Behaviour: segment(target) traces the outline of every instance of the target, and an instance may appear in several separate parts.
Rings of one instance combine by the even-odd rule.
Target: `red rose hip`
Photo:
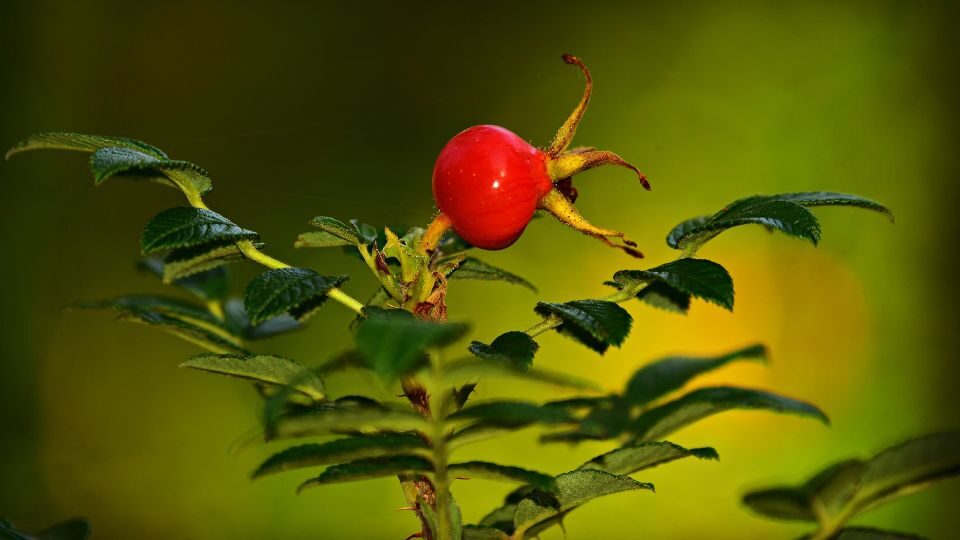
[[[464,240],[476,247],[491,250],[502,249],[517,241],[538,208],[547,211],[564,224],[635,256],[641,256],[634,244],[618,231],[596,227],[580,215],[573,204],[577,191],[572,184],[572,175],[605,164],[617,165],[634,171],[645,188],[650,189],[645,176],[635,167],[612,152],[585,148],[567,150],[591,97],[592,81],[589,71],[579,58],[565,54],[562,60],[580,68],[586,80],[586,86],[580,102],[558,131],[548,146],[542,150],[534,147],[509,130],[498,126],[486,125],[471,127],[452,138],[441,151],[434,168],[432,182],[433,194],[440,213],[422,236],[419,248],[424,253],[433,252],[445,231],[452,227]]]
[[[440,211],[449,218],[453,228],[464,240],[477,247],[492,250],[502,249],[512,244],[522,233],[536,211],[539,201],[554,187],[546,169],[546,155],[507,129],[489,124],[469,128],[452,138],[442,150],[435,164],[432,183],[434,197]]]

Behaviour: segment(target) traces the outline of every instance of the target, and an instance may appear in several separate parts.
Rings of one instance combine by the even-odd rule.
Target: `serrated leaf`
[[[840,530],[832,538],[832,540],[925,540],[925,537],[913,534],[867,527],[848,527]]]
[[[297,320],[287,314],[282,314],[266,320],[256,325],[251,325],[242,300],[238,298],[230,298],[224,304],[224,311],[226,322],[237,333],[241,334],[245,339],[254,340],[264,339],[297,330],[303,327]]]
[[[451,474],[458,476],[466,476],[491,480],[525,484],[547,492],[556,492],[557,484],[553,476],[539,472],[516,467],[481,461],[470,461],[467,462],[449,464],[448,469]]]
[[[705,243],[728,228],[748,224],[758,224],[772,230],[778,230],[789,235],[807,240],[816,245],[820,236],[819,223],[806,207],[831,205],[836,206],[853,206],[883,213],[892,219],[892,212],[877,202],[854,195],[826,192],[808,192],[804,193],[792,193],[768,196],[752,196],[734,202],[712,216],[696,218],[682,222],[669,233],[666,243],[671,247],[684,250],[687,255],[692,255]]]
[[[416,319],[408,312],[401,310],[367,310],[371,313],[368,318],[359,324],[355,336],[356,349],[366,360],[371,368],[386,380],[392,380],[399,376],[415,370],[423,363],[428,349],[445,346],[461,338],[467,332],[467,325],[456,323],[437,323]]]
[[[183,288],[203,300],[209,301],[213,300],[224,301],[229,293],[229,283],[228,274],[225,268],[219,267],[175,280],[173,284]],[[154,257],[147,257],[139,262],[138,266],[162,278],[164,274],[164,263],[161,259]]]
[[[750,492],[743,497],[743,504],[758,514],[778,519],[816,522],[836,516],[853,496],[858,488],[860,477],[864,469],[864,463],[858,459],[851,459],[829,466],[802,485],[769,488]]]
[[[605,439],[619,436],[628,425],[631,419],[631,412],[629,404],[621,397],[616,395],[610,395],[596,401],[591,407],[587,415],[581,419],[576,430],[545,435],[541,437],[541,442],[563,442],[574,443],[594,439]],[[555,401],[551,406],[558,407]]]
[[[684,294],[694,296],[716,304],[729,310],[733,309],[734,297],[733,282],[728,272],[720,264],[704,259],[682,258],[648,270],[621,270],[614,275],[614,281],[624,286],[635,287],[639,284],[661,282]]]
[[[653,307],[667,311],[683,314],[688,312],[691,302],[691,295],[668,285],[666,283],[658,281],[650,284],[643,288],[635,297]]]
[[[141,150],[124,147],[107,147],[95,150],[90,159],[90,168],[98,185],[107,179],[116,176],[153,180],[180,189],[190,199],[196,198],[212,190],[212,182],[207,172],[193,163],[156,157]]]
[[[627,475],[679,459],[693,456],[700,459],[716,460],[720,458],[714,449],[709,447],[688,449],[666,441],[659,442],[649,442],[627,445],[596,457],[580,466],[579,469],[594,469],[618,475]]]
[[[144,255],[167,249],[181,249],[213,244],[221,244],[228,241],[251,240],[258,238],[257,233],[241,228],[226,218],[210,210],[188,207],[176,207],[164,211],[152,218],[145,228],[141,237],[141,249]]]
[[[734,409],[760,409],[809,417],[819,420],[825,424],[829,423],[827,416],[817,407],[809,403],[767,392],[757,390],[733,387],[711,387],[695,390],[677,399],[648,410],[640,415],[630,428],[636,441],[647,441],[659,439],[685,426],[717,413]]]
[[[519,502],[514,517],[514,537],[524,538],[525,533],[593,499],[614,493],[642,489],[653,490],[653,485],[639,482],[627,476],[619,476],[595,470],[577,470],[557,476],[557,495],[544,497],[540,492],[535,491]]]
[[[854,503],[857,511],[863,511],[901,496],[915,492],[938,480],[960,475],[960,432],[952,432],[925,436],[913,439],[884,450],[867,462],[861,480],[861,487],[855,498]]]
[[[386,407],[328,405],[293,415],[281,415],[268,423],[267,430],[273,438],[282,439],[314,436],[340,432],[346,430],[367,433],[386,430],[390,432],[416,430],[423,432],[429,431],[429,426],[422,416],[409,411]]]
[[[273,385],[288,386],[315,400],[322,400],[326,394],[322,381],[312,371],[291,359],[272,355],[247,355],[243,356],[223,354],[205,354],[192,357],[183,362],[180,366],[235,377]]]
[[[591,381],[556,371],[534,368],[525,369],[503,361],[470,358],[453,362],[444,368],[444,376],[447,383],[452,384],[458,384],[483,378],[513,378],[556,385],[574,389],[599,391],[601,387]]]
[[[305,489],[335,483],[349,482],[406,474],[429,472],[433,470],[433,466],[430,460],[421,456],[405,455],[361,459],[327,468],[321,475],[305,482],[298,487],[298,493]]]
[[[312,270],[301,268],[288,267],[268,270],[251,281],[247,287],[244,296],[244,305],[252,324],[257,324],[263,321],[286,312],[299,321],[305,320],[323,305],[330,290],[341,285],[347,280],[347,276],[323,276]]]
[[[465,257],[459,265],[447,276],[451,279],[480,280],[490,280],[503,281],[527,288],[536,293],[537,289],[528,281],[516,275],[472,257]]]
[[[580,300],[563,303],[564,304],[539,302],[534,310],[543,317],[554,315],[563,322],[558,328],[559,332],[569,336],[601,354],[611,345],[620,346],[628,334],[632,324],[632,318],[627,311],[615,303],[601,300]]]
[[[118,320],[143,324],[160,329],[214,352],[219,353],[250,354],[235,341],[210,330],[163,313],[155,312],[131,312],[120,315]]]
[[[321,443],[295,446],[275,454],[261,464],[252,475],[253,478],[295,469],[337,463],[342,463],[356,459],[400,455],[428,447],[420,435],[409,433],[386,433],[388,434],[358,435]]]
[[[469,347],[470,352],[479,357],[488,360],[505,362],[522,369],[528,368],[532,364],[534,356],[540,347],[534,339],[524,332],[516,331],[510,331],[499,336],[489,345],[474,340]]]
[[[297,238],[294,244],[295,248],[321,248],[332,247],[351,246],[351,243],[325,231],[310,231],[312,232],[301,233]]]
[[[681,356],[664,358],[643,367],[636,372],[627,383],[624,394],[628,401],[634,405],[644,405],[683,386],[693,378],[737,360],[767,360],[767,350],[763,345],[755,344],[720,356],[709,358],[685,357]]]
[[[513,428],[519,428],[533,423],[552,424],[572,422],[572,418],[566,411],[556,408],[544,407],[533,403],[517,401],[507,401],[489,401],[470,405],[452,414],[448,417],[451,421],[468,420],[477,420],[486,425]]]
[[[361,238],[362,233],[360,225],[356,224],[349,225],[331,217],[319,216],[314,218],[310,221],[310,225],[318,228],[322,231],[343,242],[341,245],[357,245],[365,242]]]
[[[508,535],[501,530],[490,527],[485,527],[473,525],[465,525],[463,528],[463,540],[509,540]]]
[[[192,320],[202,321],[213,324],[220,323],[202,306],[177,298],[158,295],[127,295],[106,300],[74,303],[70,307],[74,309],[111,309],[121,313],[142,312],[156,312]]]
[[[127,148],[140,151],[159,159],[167,159],[166,154],[158,148],[143,142],[129,138],[104,136],[67,132],[51,132],[33,135],[14,146],[6,153],[6,160],[18,153],[32,150],[51,149],[91,152],[104,148],[113,147]]]
[[[242,260],[246,257],[235,242],[229,240],[225,242],[206,244],[190,248],[177,249],[170,252],[164,259],[163,274],[164,283],[170,283],[199,273],[208,271],[226,264]],[[254,247],[259,250],[264,244],[255,242]]]

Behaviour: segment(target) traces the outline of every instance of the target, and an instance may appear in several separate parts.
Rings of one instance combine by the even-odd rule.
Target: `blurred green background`
[[[740,493],[767,482],[797,482],[836,458],[872,452],[912,435],[958,426],[955,248],[957,17],[944,6],[906,2],[579,4],[136,2],[40,0],[5,3],[0,35],[3,72],[0,144],[8,146],[32,132],[70,130],[137,137],[209,169],[215,181],[209,205],[266,238],[269,252],[299,265],[355,275],[346,290],[364,298],[373,286],[360,265],[333,252],[294,251],[292,241],[312,215],[355,217],[371,223],[425,224],[433,211],[429,182],[434,157],[446,141],[465,126],[498,123],[539,145],[547,141],[580,96],[583,78],[558,59],[563,51],[581,55],[594,72],[597,92],[574,143],[614,150],[646,170],[655,188],[647,194],[626,171],[607,167],[578,176],[581,211],[596,223],[631,232],[649,259],[638,264],[547,219],[535,221],[515,247],[485,257],[536,282],[542,299],[560,301],[600,294],[603,280],[620,268],[656,265],[675,256],[662,240],[673,224],[747,194],[822,189],[860,193],[894,207],[896,226],[869,212],[818,209],[826,233],[820,248],[750,227],[727,233],[702,251],[731,270],[738,291],[735,314],[700,302],[686,318],[633,304],[634,330],[626,345],[601,357],[557,335],[544,336],[538,362],[619,388],[636,367],[667,352],[716,353],[760,339],[773,348],[773,364],[734,366],[698,382],[755,385],[815,401],[831,415],[833,426],[763,413],[728,413],[677,433],[671,439],[686,446],[715,445],[721,462],[681,462],[643,474],[659,491],[606,498],[584,507],[566,520],[569,538],[729,538],[796,537],[805,527],[761,520],[738,506]],[[293,493],[308,471],[248,481],[265,448],[229,455],[228,444],[255,424],[259,400],[247,385],[176,368],[196,348],[143,327],[113,324],[110,314],[61,312],[68,302],[163,288],[154,279],[134,271],[140,228],[153,214],[182,202],[173,189],[115,182],[96,190],[80,154],[35,153],[0,165],[3,245],[0,369],[0,513],[30,530],[76,514],[91,518],[97,538],[401,538],[416,528],[393,479]],[[473,321],[476,340],[531,325],[536,296],[521,288],[483,282],[457,282],[449,295],[451,319]],[[960,486],[954,481],[873,512],[861,521],[946,538],[955,534]],[[541,446],[529,431],[474,447],[476,459],[499,459],[559,474],[611,445]],[[330,304],[305,330],[264,347],[314,365],[347,346],[350,312]],[[495,506],[510,487],[477,480],[454,485],[467,521],[473,522]],[[481,398],[523,391],[533,399],[558,395],[553,388],[481,384]],[[372,381],[348,377],[329,381],[336,393],[354,390]],[[238,289],[260,269],[237,264],[233,276]]]

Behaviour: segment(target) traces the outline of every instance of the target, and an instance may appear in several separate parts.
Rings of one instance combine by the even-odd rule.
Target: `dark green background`
[[[558,57],[568,51],[584,57],[597,79],[594,100],[575,142],[617,151],[646,170],[655,188],[648,194],[622,169],[596,170],[578,178],[582,212],[597,223],[629,231],[654,265],[674,257],[662,238],[675,223],[749,193],[826,189],[862,193],[895,208],[895,227],[875,215],[840,209],[819,210],[826,234],[820,249],[755,229],[730,232],[702,252],[730,269],[739,292],[735,314],[698,304],[686,318],[631,305],[636,321],[631,341],[602,358],[560,337],[546,336],[537,361],[617,387],[639,364],[666,352],[711,353],[762,339],[775,351],[771,367],[737,366],[702,381],[755,385],[810,399],[831,413],[833,427],[760,413],[732,413],[675,434],[678,444],[717,446],[720,463],[680,463],[643,474],[659,491],[605,498],[571,515],[566,527],[571,538],[743,538],[799,536],[804,527],[761,520],[737,506],[742,491],[766,482],[797,481],[836,457],[871,452],[911,435],[957,427],[956,213],[957,201],[956,16],[938,5],[908,2],[804,3],[525,4],[505,2],[373,5],[360,3],[130,2],[42,0],[5,3],[0,30],[2,65],[0,145],[8,146],[34,131],[69,130],[138,137],[210,170],[216,184],[208,204],[267,239],[270,252],[295,264],[356,275],[346,290],[362,298],[373,286],[360,265],[330,253],[294,252],[291,239],[318,213],[379,223],[425,223],[433,212],[429,184],[433,159],[448,137],[475,123],[502,124],[537,144],[545,143],[580,95],[582,79]],[[302,473],[249,482],[246,475],[266,451],[228,455],[229,442],[256,424],[257,399],[247,386],[176,368],[195,348],[145,328],[113,324],[109,315],[61,312],[67,302],[162,288],[134,270],[140,228],[154,213],[182,202],[174,191],[158,186],[113,183],[96,190],[79,154],[37,153],[0,165],[2,250],[0,350],[0,513],[30,529],[76,514],[90,517],[99,538],[401,538],[415,528],[393,480],[374,481],[293,495]],[[486,257],[535,281],[547,301],[597,295],[612,271],[637,264],[546,219],[537,221],[513,248]],[[503,284],[457,284],[450,297],[451,318],[474,320],[478,340],[532,324],[535,295]],[[953,482],[873,512],[861,521],[945,538],[955,535],[960,486]],[[555,472],[567,470],[610,446],[538,447],[532,432],[477,446],[475,454]],[[281,339],[268,349],[314,364],[346,346],[349,313],[332,304],[302,333]],[[468,521],[479,519],[509,488],[477,480],[454,485]],[[527,387],[486,385],[479,395],[492,397]],[[242,264],[233,275],[238,288],[258,270]],[[340,379],[338,391],[358,387],[360,379]],[[536,388],[532,398],[557,394],[552,388]]]

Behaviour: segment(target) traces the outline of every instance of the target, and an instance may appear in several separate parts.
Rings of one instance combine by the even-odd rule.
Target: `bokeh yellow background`
[[[515,247],[485,257],[536,282],[541,295],[495,283],[457,282],[449,295],[451,319],[474,321],[473,338],[483,340],[536,322],[531,308],[538,299],[561,301],[598,295],[614,270],[657,265],[676,256],[662,240],[674,223],[748,194],[823,189],[860,193],[894,207],[897,224],[855,209],[817,209],[826,234],[820,248],[750,227],[726,233],[701,252],[729,268],[738,290],[734,314],[698,302],[686,318],[633,303],[634,329],[626,345],[601,357],[557,335],[544,336],[537,362],[618,388],[640,364],[667,353],[715,353],[759,340],[773,348],[772,364],[733,366],[696,382],[752,385],[811,400],[831,414],[832,428],[792,417],[746,412],[723,414],[671,436],[677,444],[717,447],[720,463],[684,461],[637,475],[659,489],[596,500],[567,519],[569,538],[795,538],[805,527],[762,520],[739,507],[739,494],[762,483],[799,481],[833,459],[872,452],[914,434],[957,427],[955,230],[957,17],[946,7],[908,2],[684,3],[290,3],[35,0],[7,2],[0,28],[2,146],[37,131],[70,130],[137,137],[209,169],[215,182],[209,205],[266,238],[269,252],[299,265],[356,276],[345,288],[361,298],[373,287],[360,264],[332,253],[294,251],[292,241],[314,214],[383,224],[425,224],[433,212],[429,182],[434,156],[450,136],[473,123],[499,123],[537,144],[545,143],[579,97],[582,80],[558,55],[569,51],[584,57],[596,78],[595,98],[574,142],[616,151],[646,170],[655,188],[647,194],[626,171],[604,168],[578,176],[581,211],[595,222],[630,232],[648,257],[640,264],[545,219],[535,221]],[[250,482],[247,475],[269,449],[228,454],[230,442],[256,424],[258,399],[247,385],[176,368],[196,348],[143,327],[113,324],[110,315],[60,311],[68,302],[164,288],[133,269],[141,226],[156,212],[181,203],[176,193],[159,186],[112,183],[96,190],[79,154],[35,154],[0,165],[3,250],[0,341],[0,514],[30,529],[78,514],[91,518],[97,538],[402,538],[415,529],[395,481],[386,479],[293,494],[309,470]],[[864,516],[863,522],[946,538],[954,536],[959,485],[954,481]],[[538,447],[534,430],[473,447],[472,457],[501,460],[558,474],[611,447],[609,443]],[[313,365],[348,346],[349,312],[330,304],[304,331],[262,346]],[[453,486],[467,521],[476,522],[511,487],[473,479]],[[481,398],[522,392],[533,400],[559,395],[556,389],[492,382],[480,386]],[[355,375],[329,381],[336,392],[354,391],[375,382]],[[239,264],[233,275],[238,291],[259,269]]]

